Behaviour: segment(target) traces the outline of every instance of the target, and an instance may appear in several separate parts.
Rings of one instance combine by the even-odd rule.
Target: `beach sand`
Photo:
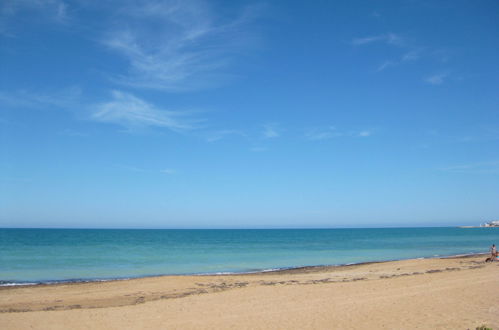
[[[485,263],[485,255],[436,259],[421,259],[332,267],[311,267],[275,272],[239,275],[195,276],[166,276],[116,281],[0,288],[0,329],[268,329],[474,329],[482,324],[499,330],[499,262]]]

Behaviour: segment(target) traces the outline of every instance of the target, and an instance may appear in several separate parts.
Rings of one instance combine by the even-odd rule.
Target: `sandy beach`
[[[236,275],[198,276],[166,276],[117,281],[10,287],[0,287],[0,329],[224,329],[228,328],[259,329],[472,329],[484,325],[499,330],[499,263],[484,263],[485,255],[436,259],[421,259],[332,267],[309,267],[276,272]]]

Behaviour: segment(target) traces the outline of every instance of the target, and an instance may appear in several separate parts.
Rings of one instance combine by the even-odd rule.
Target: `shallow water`
[[[303,229],[249,230],[150,230],[54,229],[0,229],[0,285],[8,285],[13,283],[123,278],[165,274],[198,274],[232,272],[243,272],[315,265],[333,265],[364,262],[487,252],[490,245],[499,243],[499,228],[392,228],[370,229]]]

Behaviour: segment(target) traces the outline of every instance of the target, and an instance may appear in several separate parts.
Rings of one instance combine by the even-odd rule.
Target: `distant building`
[[[481,227],[499,227],[499,220],[493,220],[495,221],[486,222],[488,223],[481,224]]]

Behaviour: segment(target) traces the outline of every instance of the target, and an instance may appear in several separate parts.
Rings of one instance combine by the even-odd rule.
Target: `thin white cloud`
[[[357,133],[358,138],[359,137],[368,137],[372,135],[372,132],[368,130],[364,130]]]
[[[370,137],[374,134],[372,130],[366,129],[365,130],[355,131],[351,131],[347,134],[343,134],[346,136],[348,136],[360,138],[365,138]]]
[[[310,132],[306,133],[306,138],[313,141],[324,140],[329,139],[334,137],[333,133],[328,131],[317,131],[313,132]]]
[[[126,165],[118,164],[120,165],[116,165],[116,167],[129,171],[136,172],[140,173],[149,172],[148,170],[134,166]]]
[[[421,55],[421,49],[413,49],[403,54],[399,59],[393,60],[388,60],[384,62],[378,67],[376,71],[379,72],[389,68],[398,66],[407,63],[416,61],[420,59]]]
[[[400,63],[389,60],[384,62],[377,68],[377,70],[375,71],[379,72],[384,70],[390,67],[396,66]]]
[[[173,169],[169,168],[167,168],[160,171],[160,172],[164,174],[171,175],[176,173],[177,171]]]
[[[113,91],[111,100],[103,103],[97,104],[90,118],[96,121],[111,123],[123,126],[127,128],[146,127],[161,127],[176,131],[181,131],[193,129],[192,120],[187,120],[184,113],[160,109],[153,105],[133,95],[119,91]]]
[[[170,168],[165,168],[161,170],[155,170],[138,167],[134,166],[120,164],[115,166],[119,167],[118,168],[133,172],[148,174],[156,174],[160,173],[168,175],[172,175],[177,173],[178,172],[174,169]]]
[[[59,132],[59,134],[66,136],[75,137],[83,137],[88,136],[87,134],[82,132],[67,128]]]
[[[400,61],[403,62],[415,61],[419,59],[421,55],[421,50],[417,50],[416,49],[409,51],[403,55]]]
[[[67,18],[67,4],[62,0],[3,0],[0,4],[0,14],[3,17],[14,16],[17,14],[22,14],[23,11],[35,10],[41,12],[41,13],[60,20]]]
[[[396,34],[392,33],[386,33],[388,34],[384,34],[373,36],[359,38],[355,38],[351,41],[352,45],[356,46],[360,46],[367,45],[379,42],[381,42],[392,45],[399,45],[403,44],[403,38]]]
[[[338,132],[336,128],[331,126],[330,127],[321,129],[317,128],[312,129],[308,130],[305,134],[306,139],[313,141],[324,140],[330,139],[335,137],[339,137],[343,135],[342,133]]]
[[[227,137],[228,136],[236,136],[245,137],[246,135],[245,133],[239,130],[233,130],[227,129],[229,130],[221,130],[210,132],[207,134],[206,139],[207,142],[215,142],[223,139]]]
[[[445,79],[448,75],[449,74],[443,73],[438,73],[440,74],[435,74],[424,79],[425,81],[426,82],[432,85],[439,85],[443,84]]]
[[[0,35],[8,36],[12,36],[15,30],[12,26],[17,23],[20,16],[25,14],[31,12],[37,16],[59,23],[65,23],[68,19],[68,5],[62,0],[4,0],[0,2]]]
[[[40,93],[24,91],[6,92],[0,91],[0,105],[12,108],[51,109],[50,108],[67,110],[75,112],[79,118],[84,111],[90,111],[90,115],[89,119],[104,123],[113,123],[128,128],[128,129],[150,127],[160,127],[169,129],[175,131],[188,131],[198,127],[194,126],[203,120],[191,118],[189,111],[173,111],[162,109],[134,95],[116,90],[111,92],[111,99],[107,101],[91,105],[83,103],[81,90],[75,87],[66,89],[52,93]],[[61,134],[74,136],[83,134],[68,129],[61,132]]]
[[[309,130],[305,133],[305,138],[312,141],[328,140],[329,139],[341,137],[355,137],[364,138],[372,136],[373,134],[372,130],[364,130],[358,131],[342,132],[338,130],[335,127],[331,126],[329,127],[321,129],[317,128]]]
[[[351,43],[354,45],[358,46],[359,45],[364,45],[376,42],[381,41],[385,39],[384,35],[380,35],[376,36],[366,37],[361,38],[357,38],[353,39]]]
[[[127,74],[113,76],[114,81],[129,86],[174,91],[194,90],[214,86],[227,77],[222,71],[230,64],[234,54],[240,50],[245,42],[246,36],[245,25],[250,21],[255,10],[248,8],[239,16],[229,21],[220,21],[206,2],[199,0],[171,1],[157,1],[151,0],[126,6],[117,12],[115,26],[106,33],[103,43],[111,49],[121,54],[129,62],[129,70]]]
[[[376,68],[376,72],[380,72],[390,68],[398,66],[419,60],[424,53],[424,47],[417,47],[413,45],[405,39],[400,36],[400,35],[392,33],[387,33],[368,37],[360,38],[356,38],[351,41],[351,44],[355,46],[363,46],[378,43],[382,43],[391,46],[395,46],[400,49],[406,51],[398,57],[390,59],[383,62]]]
[[[440,49],[437,49],[431,52],[431,56],[432,56],[437,60],[443,63],[447,63],[451,56],[451,51],[447,49],[443,48]]]
[[[272,138],[276,138],[280,136],[280,134],[276,128],[275,125],[271,124],[267,124],[263,126],[264,129],[263,134],[264,138],[268,138],[266,139]]]
[[[486,162],[482,162],[459,165],[442,168],[441,170],[449,172],[457,173],[470,174],[499,174],[499,161],[490,161]]]
[[[250,151],[255,152],[263,152],[269,150],[265,147],[252,147],[251,146]]]
[[[10,107],[33,108],[47,107],[64,108],[72,107],[79,102],[82,93],[80,88],[76,87],[72,87],[53,92],[55,91],[50,91],[36,92],[23,90],[11,91],[0,91],[0,104]]]

